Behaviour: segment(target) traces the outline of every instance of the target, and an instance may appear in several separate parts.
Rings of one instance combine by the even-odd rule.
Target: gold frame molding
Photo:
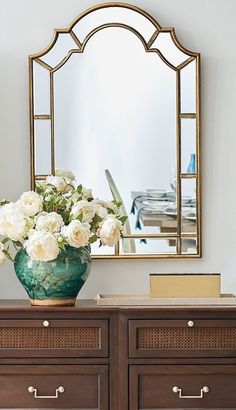
[[[48,47],[38,53],[29,56],[29,96],[30,118],[30,141],[31,163],[31,186],[34,190],[36,180],[45,179],[47,175],[37,175],[35,169],[35,131],[34,120],[50,120],[51,124],[51,173],[55,174],[54,141],[54,91],[53,74],[64,65],[73,53],[82,53],[84,50],[89,39],[98,31],[107,27],[121,27],[129,30],[136,34],[142,42],[146,52],[155,52],[170,67],[176,71],[176,130],[177,172],[177,228],[176,233],[140,234],[125,235],[124,238],[130,238],[135,239],[142,238],[171,239],[176,240],[176,253],[138,254],[119,254],[119,243],[115,248],[115,255],[93,255],[93,259],[139,259],[198,258],[202,257],[202,219],[201,196],[200,121],[200,54],[187,49],[180,44],[176,36],[174,28],[170,27],[166,27],[162,28],[159,24],[150,14],[134,5],[123,3],[111,2],[97,5],[88,9],[74,19],[67,29],[55,29],[52,40]],[[103,9],[110,7],[119,7],[132,10],[139,13],[151,22],[155,28],[154,32],[148,41],[136,30],[130,25],[110,22],[96,27],[88,34],[85,37],[83,42],[80,41],[73,30],[74,27],[80,20],[96,10]],[[181,118],[187,118],[196,119],[196,159],[197,171],[195,174],[181,173]],[[197,214],[196,233],[182,232],[181,225],[181,180],[187,178],[194,178],[196,182],[196,210]],[[34,61],[43,66],[50,74],[50,114],[43,114],[39,115],[34,113],[34,87],[33,64]],[[181,69],[196,59],[196,113],[181,113],[181,79],[180,77]],[[189,56],[189,58],[177,66],[172,65],[158,49],[151,47],[160,33],[169,33],[173,42],[178,49]],[[57,41],[60,34],[69,34],[77,47],[77,49],[71,49],[61,62],[53,68],[40,58],[46,54],[53,48]],[[197,239],[197,253],[181,253],[181,248],[182,238],[195,238]]]

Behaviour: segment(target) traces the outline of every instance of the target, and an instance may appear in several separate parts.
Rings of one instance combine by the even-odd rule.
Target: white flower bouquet
[[[20,199],[13,203],[5,200],[0,201],[0,234],[2,238],[0,242],[0,265],[6,257],[14,261],[11,255],[13,247],[17,250],[23,247],[31,258],[37,261],[50,261],[56,259],[61,249],[66,249],[67,245],[76,248],[88,246],[98,240],[100,241],[100,246],[114,246],[122,236],[123,225],[128,217],[119,214],[120,203],[113,201],[105,201],[93,198],[92,191],[80,185],[76,186],[74,182],[75,178],[70,171],[58,170],[55,176],[48,176],[46,180],[38,181],[36,185],[36,192],[32,191],[26,192],[21,195]]]

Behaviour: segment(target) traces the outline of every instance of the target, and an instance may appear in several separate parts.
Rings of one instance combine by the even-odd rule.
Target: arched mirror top
[[[40,52],[30,56],[30,59],[36,59],[38,63],[42,63],[49,71],[55,71],[62,66],[73,52],[82,52],[90,38],[98,31],[110,27],[120,27],[132,31],[142,42],[146,51],[157,52],[160,56],[169,66],[175,70],[186,65],[200,54],[188,50],[180,44],[176,36],[174,28],[170,27],[166,27],[162,28],[156,20],[146,12],[136,6],[125,3],[105,3],[93,7],[80,15],[73,21],[67,29],[55,29],[53,39],[47,48]]]

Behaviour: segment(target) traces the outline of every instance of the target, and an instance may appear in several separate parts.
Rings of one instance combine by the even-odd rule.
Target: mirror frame
[[[187,49],[180,44],[176,36],[174,28],[170,27],[161,27],[157,21],[145,11],[134,5],[123,3],[112,2],[108,3],[99,4],[88,9],[82,13],[65,29],[55,29],[53,38],[47,48],[40,52],[29,56],[29,91],[30,125],[31,186],[34,190],[36,181],[45,179],[47,175],[37,175],[35,168],[35,131],[34,120],[50,120],[51,136],[51,175],[55,174],[54,141],[54,106],[53,83],[53,73],[65,64],[72,52],[83,52],[87,42],[93,34],[106,27],[123,27],[135,33],[142,42],[146,52],[154,52],[158,54],[166,64],[176,71],[176,143],[177,165],[176,169],[177,183],[177,228],[176,233],[140,234],[136,234],[126,235],[125,238],[147,238],[172,239],[176,240],[176,253],[138,254],[119,254],[119,243],[115,248],[115,255],[91,255],[95,259],[137,259],[198,258],[202,257],[202,220],[201,197],[201,169],[200,146],[200,54]],[[80,41],[73,30],[74,26],[83,18],[94,11],[109,7],[119,7],[129,9],[139,13],[151,22],[156,29],[148,41],[133,27],[125,24],[110,22],[96,27],[87,35],[82,43]],[[181,173],[181,118],[187,118],[196,119],[196,173],[193,174]],[[196,233],[181,232],[181,181],[185,178],[194,178],[196,182]],[[34,61],[41,65],[50,72],[50,115],[35,115],[34,110],[34,89],[33,66]],[[181,97],[180,93],[181,87],[180,73],[182,68],[195,59],[196,59],[196,113],[181,113]],[[180,51],[190,56],[185,62],[176,67],[172,65],[158,49],[152,47],[159,33],[169,33],[173,42]],[[77,46],[76,50],[71,50],[56,67],[52,67],[40,59],[53,48],[61,34],[67,34],[69,33]],[[181,253],[181,244],[182,238],[197,238],[197,253]]]

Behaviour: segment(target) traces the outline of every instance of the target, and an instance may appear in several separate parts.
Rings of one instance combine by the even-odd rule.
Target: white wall
[[[97,292],[131,292],[139,293],[146,292],[148,288],[148,272],[223,272],[223,291],[236,291],[236,160],[236,47],[235,43],[236,33],[235,17],[236,9],[236,0],[130,0],[130,2],[143,8],[154,16],[162,26],[175,26],[179,41],[186,47],[202,53],[202,130],[203,218],[203,256],[202,260],[109,261],[94,261],[92,272],[82,292],[80,297],[94,297]],[[0,142],[0,196],[14,200],[23,191],[30,188],[29,171],[28,83],[27,55],[44,49],[52,38],[52,27],[65,27],[83,10],[98,2],[91,0],[0,0],[1,11],[0,40]],[[10,264],[0,268],[0,298],[23,298],[25,294],[14,274],[13,268]]]

